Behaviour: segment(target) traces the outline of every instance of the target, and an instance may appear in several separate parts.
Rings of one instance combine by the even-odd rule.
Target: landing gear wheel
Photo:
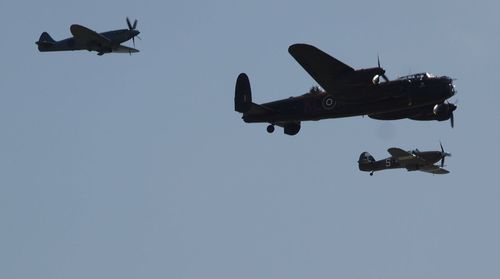
[[[268,125],[267,128],[267,132],[269,133],[273,133],[275,129],[274,125]]]
[[[373,172],[370,172],[370,176],[373,176]]]

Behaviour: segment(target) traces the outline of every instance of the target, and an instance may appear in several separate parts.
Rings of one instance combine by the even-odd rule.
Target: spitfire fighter
[[[86,27],[76,24],[71,25],[70,28],[73,37],[59,41],[55,41],[47,32],[43,32],[36,43],[40,52],[63,51],[85,50],[92,51],[96,51],[100,55],[107,53],[136,53],[140,51],[120,44],[132,39],[135,47],[135,38],[141,33],[136,29],[137,25],[137,21],[136,19],[132,25],[128,17],[127,20],[128,29],[122,29],[98,33]]]
[[[369,171],[371,176],[376,171],[390,169],[405,168],[409,171],[421,171],[434,174],[446,174],[450,172],[443,168],[444,166],[445,158],[451,156],[451,154],[445,152],[442,145],[440,143],[441,151],[420,151],[416,149],[412,151],[405,151],[399,148],[392,147],[392,148],[387,149],[391,156],[385,159],[377,161],[374,158],[370,153],[365,152],[361,153],[358,163],[360,171]],[[441,161],[440,166],[434,164]]]
[[[452,78],[445,76],[438,77],[427,73],[423,73],[406,76],[393,80],[389,80],[379,62],[377,67],[356,70],[313,46],[305,44],[295,44],[289,47],[288,51],[296,60],[318,83],[323,88],[313,87],[307,94],[262,104],[253,103],[249,78],[245,73],[241,73],[237,79],[235,91],[235,111],[242,113],[242,119],[248,123],[269,123],[267,130],[270,134],[275,130],[275,126],[284,127],[284,133],[288,135],[296,135],[300,130],[302,121],[306,121],[366,115],[373,119],[386,120],[392,120],[408,118],[415,120],[435,120],[439,121],[450,120],[452,128],[454,124],[453,112],[458,106],[445,101],[455,94],[455,90]]]

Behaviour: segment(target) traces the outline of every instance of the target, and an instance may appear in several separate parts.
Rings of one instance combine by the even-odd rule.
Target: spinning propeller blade
[[[450,103],[448,103],[448,104],[450,111],[450,123],[452,128],[454,128],[454,113],[453,113],[456,109],[457,108],[456,104]]]
[[[390,81],[389,80],[385,74],[385,70],[384,70],[382,75],[381,76],[385,81],[386,82]],[[377,62],[378,68],[381,68],[380,63],[379,54],[377,54]]]
[[[440,141],[441,155],[441,168],[444,167],[445,159],[447,157],[451,157],[451,154],[445,152],[441,142]]]
[[[138,21],[139,20],[135,19],[133,24],[131,24],[130,20],[127,16],[126,19],[126,20],[128,28],[131,31],[136,30],[137,25]],[[135,39],[136,35],[138,38],[138,34],[134,34],[134,36],[132,36],[132,39],[134,47],[135,47]],[[141,39],[140,36],[139,39]],[[137,33],[139,33],[138,31]]]
[[[129,19],[127,16],[126,20],[129,30],[133,30],[134,29],[131,24]]]

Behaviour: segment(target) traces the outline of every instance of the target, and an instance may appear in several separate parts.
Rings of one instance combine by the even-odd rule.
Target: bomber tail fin
[[[238,77],[236,82],[234,102],[235,104],[235,111],[242,113],[248,112],[252,107],[252,100],[251,89],[249,79],[245,73],[241,73]]]

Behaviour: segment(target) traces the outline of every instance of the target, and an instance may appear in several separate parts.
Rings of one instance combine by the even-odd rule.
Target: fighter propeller
[[[131,23],[128,17],[127,16],[126,20],[128,27],[129,30],[132,31],[136,30],[137,25],[138,21],[139,20],[135,19],[133,24],[131,24]],[[135,37],[139,37],[137,38],[142,39],[137,35],[136,35],[132,37],[132,39],[134,47],[135,47]]]
[[[451,157],[451,154],[444,151],[444,149],[441,142],[440,141],[441,153],[441,168],[444,167],[445,158],[447,157]]]

